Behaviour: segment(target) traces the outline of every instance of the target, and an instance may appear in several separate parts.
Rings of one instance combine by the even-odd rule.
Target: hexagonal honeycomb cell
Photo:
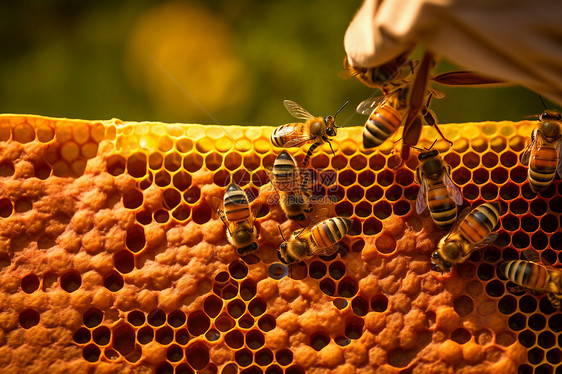
[[[440,125],[453,147],[440,139],[435,145],[452,169],[452,178],[470,205],[499,200],[503,211],[496,241],[447,274],[431,271],[430,256],[444,232],[435,226],[427,212],[417,216],[413,207],[420,187],[413,181],[418,159],[413,157],[400,169],[396,136],[373,151],[361,148],[361,128],[342,128],[332,143],[334,155],[326,144],[315,151],[308,170],[313,198],[330,206],[330,214],[351,217],[353,223],[338,252],[330,256],[318,256],[288,267],[279,262],[276,250],[282,240],[278,225],[285,234],[300,228],[299,223],[288,221],[273,196],[267,173],[279,151],[268,142],[273,127],[212,126],[140,122],[71,120],[21,115],[1,115],[0,124],[0,372],[47,372],[266,373],[514,373],[561,373],[562,314],[552,307],[544,295],[514,290],[498,269],[498,263],[520,258],[522,250],[533,248],[556,267],[562,265],[561,189],[558,179],[536,197],[528,185],[525,168],[518,159],[536,122],[496,122]],[[224,226],[215,213],[211,198],[221,196],[232,181],[242,187],[250,198],[262,204],[257,216],[260,250],[241,259],[227,241]],[[424,129],[420,147],[429,147],[439,135],[430,128]],[[296,148],[290,152],[302,163],[305,150]]]

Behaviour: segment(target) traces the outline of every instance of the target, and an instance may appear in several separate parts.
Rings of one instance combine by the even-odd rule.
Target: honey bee
[[[556,308],[560,308],[562,304],[562,270],[554,267],[549,264],[545,265],[538,263],[539,259],[538,253],[532,250],[526,250],[521,253],[528,260],[514,260],[505,262],[500,265],[500,269],[507,278],[518,286],[527,289],[537,292],[547,292],[548,301]],[[507,287],[512,291],[517,291],[519,289]]]
[[[279,202],[288,219],[300,221],[305,220],[308,214],[312,212],[313,208],[310,202],[310,198],[311,194],[307,187],[308,181],[308,175],[301,179],[301,175],[295,159],[284,149],[276,159],[270,174],[270,179],[279,196]]]
[[[278,250],[278,256],[281,261],[286,264],[290,264],[302,261],[317,255],[330,255],[336,252],[339,248],[336,244],[346,235],[352,223],[351,219],[342,217],[334,217],[323,220],[328,210],[324,208],[319,211],[317,216],[304,228],[293,232],[289,240],[285,240],[282,234],[283,241]]]
[[[400,88],[387,95],[368,99],[360,103],[356,110],[358,114],[369,115],[362,132],[363,146],[367,149],[376,147],[380,145],[396,132],[402,122],[405,107],[403,90]]]
[[[561,125],[562,117],[560,113],[547,110],[540,115],[537,127],[533,130],[530,143],[521,156],[521,160],[522,164],[528,165],[528,178],[531,189],[536,193],[548,187],[554,179],[557,173],[562,178],[562,168]]]
[[[432,218],[437,225],[446,230],[452,226],[457,217],[457,210],[456,205],[462,205],[463,201],[463,197],[461,193],[450,177],[451,168],[439,155],[438,150],[429,150],[419,154],[418,158],[420,163],[416,170],[416,182],[421,185],[416,201],[416,212],[420,214],[428,207]]]
[[[431,53],[425,52],[420,65],[410,63],[412,72],[406,78],[402,79],[403,83],[400,85],[407,94],[405,115],[403,121],[404,126],[402,138],[402,143],[401,156],[402,162],[399,166],[408,160],[410,153],[410,148],[416,146],[419,140],[424,123],[434,127],[441,137],[452,145],[452,142],[445,137],[438,126],[434,115],[429,109],[430,100],[434,97],[439,98],[444,96],[438,91],[431,88],[430,81],[445,85],[457,86],[488,85],[502,83],[501,81],[481,76],[475,73],[466,71],[450,72],[431,78],[431,71],[435,63],[435,59]],[[415,71],[413,65],[417,65]]]
[[[289,100],[284,100],[284,104],[289,113],[297,118],[307,120],[303,123],[290,123],[278,127],[271,133],[271,141],[275,146],[283,148],[298,147],[306,143],[314,142],[309,148],[303,162],[303,166],[306,166],[314,150],[324,142],[327,142],[334,153],[329,139],[337,135],[337,127],[335,123],[335,118],[340,111],[347,105],[348,101],[338,110],[334,116],[318,117],[313,116],[298,104]]]
[[[255,225],[255,221],[261,205],[255,201],[251,210],[250,204],[246,194],[237,184],[233,183],[229,185],[222,201],[216,197],[213,198],[213,204],[217,210],[218,216],[226,227],[227,239],[237,250],[237,252],[241,257],[254,252],[258,249],[257,239],[258,241],[258,234]]]
[[[498,222],[500,214],[500,206],[498,202],[493,203],[485,203],[477,207],[470,212],[468,207],[460,214],[458,219],[450,233],[439,242],[437,250],[433,252],[431,260],[435,269],[444,272],[450,272],[452,264],[464,263],[471,253],[490,244],[497,238],[497,234],[490,234]]]
[[[385,95],[367,99],[360,103],[356,109],[357,113],[369,116],[364,126],[362,135],[364,149],[373,148],[380,145],[396,132],[405,119],[405,114],[408,109],[407,99],[409,87],[408,85],[404,85]],[[423,118],[427,124],[436,126],[436,122],[433,113],[428,108],[430,102],[433,97],[440,98],[444,97],[443,93],[433,89],[428,92],[427,103],[421,113],[420,120]]]
[[[355,77],[368,87],[377,88],[397,85],[402,79],[402,69],[406,64],[407,62],[414,63],[407,58],[411,51],[407,51],[389,62],[376,67],[365,67],[353,66],[349,61],[348,57],[345,56],[343,64],[345,71],[341,74],[343,78]]]

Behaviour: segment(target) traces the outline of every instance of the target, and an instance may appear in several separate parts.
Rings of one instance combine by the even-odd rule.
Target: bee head
[[[550,110],[546,110],[539,116],[539,120],[542,122],[551,121],[558,121],[562,120],[562,115],[559,113],[555,111]]]
[[[550,141],[551,141],[560,136],[560,126],[559,122],[550,120],[546,120],[548,121],[543,121],[540,125],[540,131],[545,138]],[[555,113],[559,116],[561,115],[557,113]],[[541,121],[542,119],[542,114],[541,116]]]
[[[285,264],[289,264],[295,262],[295,260],[288,252],[288,242],[286,241],[279,246],[278,252],[277,254],[280,261]]]
[[[329,115],[324,118],[324,123],[326,126],[326,135],[329,137],[333,137],[337,135],[337,128],[335,124],[335,118],[330,115]]]
[[[244,247],[238,248],[237,247],[237,251],[238,255],[243,256],[244,256],[257,250],[258,249],[258,245],[256,242],[252,242],[252,243]]]
[[[421,161],[422,161],[436,157],[439,154],[438,150],[432,150],[425,152],[421,152],[418,156],[418,160]]]
[[[443,258],[439,252],[440,251],[434,251],[431,257],[431,262],[433,266],[433,270],[447,273],[451,271],[451,268],[452,264],[444,259]]]
[[[337,127],[335,123],[335,119],[336,117],[339,113],[349,102],[350,101],[346,101],[338,110],[335,114],[334,116],[329,115],[324,118],[324,122],[326,126],[326,135],[330,137],[336,136],[337,134]]]

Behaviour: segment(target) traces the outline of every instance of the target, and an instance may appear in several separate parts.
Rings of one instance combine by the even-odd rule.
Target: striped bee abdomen
[[[444,184],[440,183],[439,184],[435,184],[429,187],[427,193],[427,198],[428,206],[431,216],[437,225],[445,229],[449,228],[455,222],[457,215],[457,208],[455,202],[449,197],[448,192]]]
[[[469,243],[474,244],[484,240],[490,233],[496,225],[499,219],[500,211],[499,203],[485,203],[480,205],[468,214],[460,225],[459,228],[461,234]]]
[[[228,188],[225,194],[223,203],[224,207],[224,212],[228,221],[231,222],[236,222],[248,219],[251,213],[250,210],[248,198],[246,194],[240,187],[233,183],[228,187]]]
[[[524,260],[513,260],[502,264],[501,269],[506,277],[513,282],[523,287],[539,291],[544,290],[548,283],[550,278],[547,269],[539,264]]]
[[[288,154],[288,152],[284,150],[278,156],[274,163],[272,172],[274,177],[275,189],[282,191],[291,191],[300,189],[300,174],[296,162],[292,156]]]
[[[333,217],[320,222],[311,229],[311,236],[313,240],[319,247],[324,248],[332,246],[343,238],[347,233],[351,225],[351,219],[340,217]]]
[[[270,138],[272,143],[277,147],[284,147],[287,142],[293,138],[293,137],[303,133],[305,124],[301,123],[290,123],[288,124],[282,125],[273,130]]]
[[[363,144],[365,148],[373,148],[378,146],[386,140],[397,130],[401,123],[402,119],[402,115],[389,104],[383,104],[379,105],[366,121],[363,131]]]
[[[538,150],[537,149],[529,162],[528,176],[531,186],[535,191],[539,191],[548,187],[553,180],[554,179],[558,162],[558,155],[554,147],[547,145],[542,145]]]

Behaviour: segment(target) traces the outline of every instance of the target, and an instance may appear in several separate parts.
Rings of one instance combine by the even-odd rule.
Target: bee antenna
[[[349,100],[345,102],[336,113],[335,112],[334,118],[335,120],[335,118],[340,111],[344,109],[343,108],[349,103]]]
[[[544,100],[540,94],[538,94],[538,96],[545,110],[547,109],[547,107],[544,101]]]
[[[423,152],[424,150],[424,149],[417,147],[413,146],[411,147],[419,151]]]
[[[286,240],[284,237],[283,233],[279,224],[278,223],[278,228],[280,233],[283,240],[283,241],[287,241]]]
[[[435,144],[437,140],[438,139],[435,139],[431,146],[427,149],[428,151],[432,149]]]

